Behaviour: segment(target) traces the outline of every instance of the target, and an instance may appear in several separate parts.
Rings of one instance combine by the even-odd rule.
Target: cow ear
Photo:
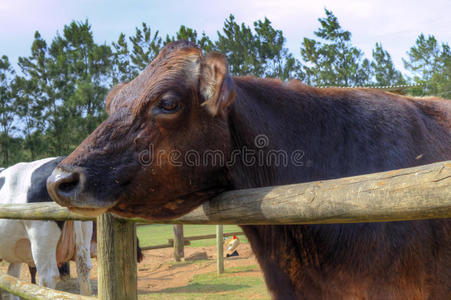
[[[200,94],[202,98],[202,106],[205,106],[210,113],[214,116],[218,115],[225,116],[227,108],[233,101],[235,96],[235,91],[232,79],[228,72],[228,67],[226,59],[223,54],[215,53],[210,53],[205,57],[204,57],[201,64],[200,87]]]

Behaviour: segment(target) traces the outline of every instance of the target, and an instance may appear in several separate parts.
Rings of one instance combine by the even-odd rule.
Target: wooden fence
[[[260,188],[227,192],[220,195],[185,216],[165,222],[139,219],[120,219],[108,213],[97,218],[98,226],[98,299],[136,299],[137,295],[135,222],[181,224],[315,224],[392,221],[451,217],[451,161],[412,168],[332,180],[273,187]],[[54,203],[43,204],[0,205],[0,218],[47,220],[91,220],[91,218],[77,215]],[[57,299],[59,298],[43,287],[33,286],[34,294],[28,294],[19,280],[3,275],[0,278],[0,288],[17,294],[26,299]],[[60,299],[91,299],[75,295],[70,296],[62,295]]]
[[[179,240],[178,244],[181,245],[183,240],[183,245],[186,246],[191,245],[191,241],[210,239],[215,239],[217,236],[217,234],[212,234],[193,236],[181,236],[177,237],[174,233],[174,238],[168,238],[168,242],[163,244],[159,244],[148,246],[140,246],[141,250],[150,250],[167,248],[171,248],[175,247],[176,242],[179,238]],[[223,237],[228,237],[236,235],[244,235],[244,232],[240,231],[238,232],[231,232],[223,233]],[[147,225],[152,225],[150,224],[144,224]]]

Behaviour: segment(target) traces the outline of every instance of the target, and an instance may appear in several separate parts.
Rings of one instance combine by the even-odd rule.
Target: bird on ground
[[[226,257],[234,256],[238,256],[239,255],[237,251],[236,250],[240,243],[239,239],[238,239],[235,234],[231,239],[227,239],[225,242],[225,244],[227,251]]]

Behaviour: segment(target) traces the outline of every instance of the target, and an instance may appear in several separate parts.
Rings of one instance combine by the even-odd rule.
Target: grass
[[[139,226],[137,228],[137,234],[140,241],[140,246],[149,246],[154,245],[163,244],[167,243],[169,238],[173,238],[173,225],[159,224],[151,224],[153,225]],[[184,225],[184,237],[192,236],[214,234],[216,233],[216,225]],[[201,247],[212,246],[216,244],[215,239],[208,239],[206,240],[202,240],[192,241],[190,247]],[[224,225],[224,232],[237,232],[241,231],[241,228],[235,225]],[[245,235],[239,236],[241,242],[247,242]]]
[[[185,286],[173,288],[168,288],[155,292],[138,291],[139,295],[139,299],[178,300],[203,299],[230,299],[234,300],[253,299],[270,299],[263,279],[252,274],[254,272],[260,272],[259,266],[254,265],[249,266],[235,267],[226,268],[225,273],[220,275],[213,272],[203,274],[195,275],[191,281]],[[168,239],[173,237],[173,225],[157,224],[142,226],[137,227],[137,234],[140,240],[140,245],[145,246],[161,244],[167,243]],[[184,225],[184,236],[188,237],[192,236],[214,234],[216,233],[216,225]],[[212,246],[216,244],[215,239],[200,240],[192,241],[190,247],[201,247]],[[224,225],[224,232],[237,232],[242,231],[240,227],[233,225]],[[199,260],[185,263],[192,263],[201,265],[207,263],[208,261]],[[239,236],[241,242],[248,242],[244,235]],[[178,263],[169,263],[177,265]]]
[[[168,288],[158,292],[139,295],[139,299],[157,299],[161,300],[168,299],[186,300],[193,299],[234,299],[238,300],[247,299],[270,299],[263,279],[259,277],[254,276],[248,272],[258,271],[260,269],[255,265],[240,267],[232,267],[227,269],[224,274],[218,275],[214,272],[199,275],[195,275],[188,285],[175,288]]]

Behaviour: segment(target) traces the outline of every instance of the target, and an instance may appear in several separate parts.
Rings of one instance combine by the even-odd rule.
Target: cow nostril
[[[64,206],[69,206],[72,201],[81,201],[81,199],[86,196],[84,189],[86,181],[86,177],[84,169],[79,167],[77,168],[62,167],[58,167],[53,170],[52,174],[48,177],[47,182],[47,189],[51,198],[56,202]]]
[[[64,181],[60,183],[58,187],[58,190],[63,193],[69,193],[75,190],[79,184],[80,182],[80,176],[78,172],[74,172],[68,177],[63,180]]]

